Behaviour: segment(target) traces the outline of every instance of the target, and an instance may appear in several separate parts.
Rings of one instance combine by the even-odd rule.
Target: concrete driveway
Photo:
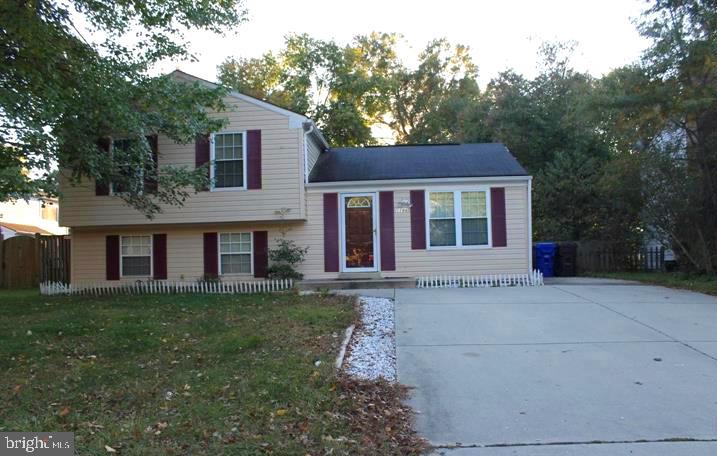
[[[436,454],[501,456],[514,455],[548,456],[565,455],[713,456],[717,454],[717,298],[659,287],[632,285],[558,285],[533,288],[453,289],[400,289],[395,291],[398,376],[401,383],[414,387],[411,403],[419,413],[417,428],[436,448]]]

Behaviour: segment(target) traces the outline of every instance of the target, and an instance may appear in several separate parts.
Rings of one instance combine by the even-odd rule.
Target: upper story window
[[[220,247],[220,274],[248,274],[252,273],[252,235],[249,231],[242,233],[220,233],[219,241]]]
[[[233,188],[245,188],[246,142],[246,135],[243,133],[215,133],[212,138],[211,155],[212,164],[211,176],[214,189]]]
[[[58,206],[51,203],[46,203],[41,206],[41,216],[42,220],[50,221],[54,221],[54,222],[58,221]]]
[[[152,243],[151,236],[148,235],[144,236],[121,236],[121,270],[122,276],[141,276],[139,277],[151,276],[152,260]]]
[[[489,225],[490,227],[487,191],[482,190],[474,191],[441,191],[428,193],[428,231],[430,247],[468,247],[489,246],[490,242]]]
[[[134,142],[130,139],[116,139],[112,141],[111,153],[123,164],[119,164],[119,173],[123,178],[121,182],[111,182],[111,189],[113,194],[126,193],[134,186],[135,188],[135,193],[142,193],[144,186],[144,172],[143,167],[130,163],[127,152]]]

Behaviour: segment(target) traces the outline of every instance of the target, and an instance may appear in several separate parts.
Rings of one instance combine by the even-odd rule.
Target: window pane
[[[122,255],[145,256],[151,255],[151,243],[150,236],[122,236],[121,241],[121,249]]]
[[[243,160],[232,160],[230,161],[217,161],[215,164],[215,187],[221,188],[230,187],[243,187]]]
[[[151,265],[149,256],[142,256],[140,257],[123,257],[122,262],[122,276],[149,276],[151,273]]]
[[[239,133],[235,134],[215,134],[214,139],[215,160],[241,160],[243,157],[243,145],[242,134]]]
[[[453,218],[454,216],[454,196],[452,192],[432,192],[429,197],[430,205],[430,218],[446,218],[444,217]]]
[[[429,226],[430,228],[430,246],[456,246],[456,238],[455,219],[439,219],[437,220],[430,220]]]
[[[234,157],[239,158],[243,157],[242,156],[243,150],[243,145],[242,134],[234,134],[233,137],[233,143]]]
[[[237,253],[251,253],[251,233],[222,233],[220,236],[220,251],[222,254]]]
[[[462,217],[487,217],[486,198],[486,192],[462,192],[461,195]]]
[[[487,218],[482,218],[468,219],[464,218],[462,221],[462,241],[463,245],[488,245],[488,225]]]
[[[116,139],[112,141],[112,155],[118,164],[118,170],[119,178],[110,184],[114,193],[125,193],[132,190],[138,193],[142,192],[144,186],[143,169],[137,162],[137,158],[129,156],[129,149],[137,145],[136,140],[126,139]]]
[[[221,254],[221,270],[222,274],[251,273],[251,255],[245,254]]]

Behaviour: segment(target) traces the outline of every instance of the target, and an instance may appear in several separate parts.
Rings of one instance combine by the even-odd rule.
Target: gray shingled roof
[[[332,148],[321,154],[310,175],[309,182],[333,182],[375,180],[474,177],[509,176],[524,176],[529,175],[502,143],[479,143],[470,144],[415,145],[343,148]]]

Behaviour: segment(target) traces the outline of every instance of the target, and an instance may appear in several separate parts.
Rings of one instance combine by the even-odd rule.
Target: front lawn
[[[596,274],[593,276],[637,281],[674,288],[683,289],[714,295],[717,295],[717,276],[701,275],[693,275],[676,272],[622,272],[620,273],[606,273]]]
[[[328,454],[410,454],[421,445],[410,430],[410,412],[400,405],[401,388],[380,384],[363,384],[337,378],[332,365],[345,328],[357,317],[350,298],[313,295],[175,295],[95,297],[41,297],[35,292],[0,291],[0,431],[73,431],[79,454],[122,454],[127,455],[172,454],[311,455]]]

